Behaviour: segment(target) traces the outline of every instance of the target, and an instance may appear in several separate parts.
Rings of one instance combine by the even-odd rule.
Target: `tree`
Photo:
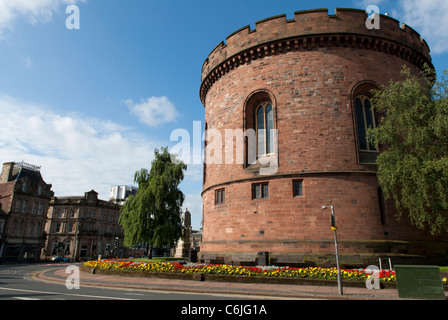
[[[374,92],[374,102],[375,108],[379,113],[384,115],[376,129],[369,129],[369,141],[381,145],[382,153],[377,157],[379,183],[386,197],[394,200],[397,211],[397,219],[400,220],[404,214],[408,215],[412,224],[421,229],[428,228],[433,235],[438,235],[443,231],[448,229],[448,81],[448,74],[446,70],[440,80],[436,81],[435,70],[425,67],[424,71],[418,76],[412,75],[409,69],[403,68],[401,74],[405,80],[396,82],[391,81],[389,85]]]
[[[148,254],[151,259],[153,246],[162,247],[168,245],[173,245],[180,237],[183,231],[181,218],[184,196],[178,186],[184,177],[184,172],[188,167],[182,162],[177,160],[173,162],[167,148],[162,148],[161,151],[155,150],[155,158],[152,162],[150,172],[146,168],[136,172],[134,176],[134,182],[138,184],[138,190],[135,196],[130,196],[122,208],[119,223],[123,226],[124,232],[124,245],[129,246],[134,246],[138,243],[146,243],[150,246]]]

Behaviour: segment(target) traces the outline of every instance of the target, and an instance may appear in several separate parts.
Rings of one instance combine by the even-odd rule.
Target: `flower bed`
[[[209,280],[216,281],[260,282],[279,283],[305,283],[300,280],[312,280],[313,283],[321,285],[335,285],[337,278],[337,268],[331,268],[312,267],[302,268],[280,267],[260,267],[221,265],[191,264],[183,265],[176,262],[138,262],[123,260],[102,260],[98,261],[89,261],[83,264],[83,267],[93,270],[100,271],[106,273],[113,273],[122,275],[143,276],[156,276],[169,277],[169,274],[174,278]],[[364,286],[366,281],[370,276],[362,269],[343,269],[341,272],[342,279],[346,284],[351,283]],[[396,280],[395,272],[383,270],[379,275],[382,286],[394,287]]]

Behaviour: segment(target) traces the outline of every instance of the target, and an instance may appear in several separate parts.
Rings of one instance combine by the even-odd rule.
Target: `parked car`
[[[53,257],[52,260],[54,262],[68,262],[68,258],[67,258],[60,256],[55,256],[57,257]]]

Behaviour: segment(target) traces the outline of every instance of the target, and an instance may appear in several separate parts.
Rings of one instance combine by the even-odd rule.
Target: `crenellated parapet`
[[[420,67],[425,63],[431,64],[430,50],[425,40],[415,30],[391,17],[383,15],[380,16],[380,29],[367,29],[366,24],[367,14],[364,10],[350,9],[336,9],[335,15],[329,15],[327,9],[316,9],[318,10],[299,11],[294,13],[294,19],[286,19],[286,15],[280,15],[258,21],[254,30],[247,26],[236,31],[227,37],[225,42],[221,42],[209,55],[202,67],[202,84],[200,90],[201,101],[205,104],[205,98],[209,89],[220,77],[241,65],[262,57],[296,51],[302,51],[317,49],[325,47],[342,47],[374,50],[397,56]]]

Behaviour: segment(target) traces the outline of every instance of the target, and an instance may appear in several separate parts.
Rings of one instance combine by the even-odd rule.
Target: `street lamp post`
[[[337,241],[337,229],[335,221],[334,208],[333,206],[329,206],[331,210],[331,229],[333,230],[334,234],[335,253],[336,255],[337,273],[337,277],[339,294],[343,296],[342,280],[340,268],[339,263],[338,244]],[[328,207],[326,206],[322,206],[322,209],[327,209]]]
[[[79,229],[80,225],[79,218],[76,224],[76,230],[74,240],[74,245],[72,257],[73,262],[75,262],[77,253],[78,239]]]

